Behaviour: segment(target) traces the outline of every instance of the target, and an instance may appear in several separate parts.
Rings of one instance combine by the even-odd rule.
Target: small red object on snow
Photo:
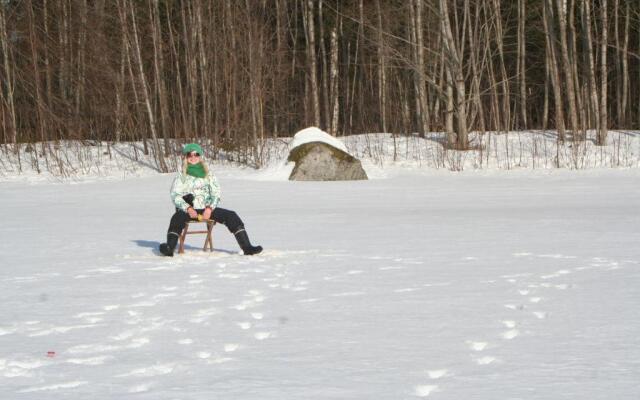
[[[55,357],[56,354],[55,351],[48,351],[47,353],[47,357]]]

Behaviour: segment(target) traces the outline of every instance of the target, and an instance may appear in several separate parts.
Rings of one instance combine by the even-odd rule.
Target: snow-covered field
[[[255,171],[225,165],[216,168],[223,191],[223,207],[236,210],[244,220],[252,240],[266,249],[260,256],[243,257],[224,226],[214,228],[214,253],[203,253],[201,237],[189,237],[186,254],[170,258],[159,257],[156,248],[164,239],[172,208],[167,195],[173,174],[114,179],[92,179],[79,183],[8,179],[0,184],[0,316],[0,399],[25,399],[415,399],[640,399],[640,185],[640,169],[536,170],[461,172],[390,169],[369,164],[367,172],[379,179],[356,182],[287,182],[275,168]]]

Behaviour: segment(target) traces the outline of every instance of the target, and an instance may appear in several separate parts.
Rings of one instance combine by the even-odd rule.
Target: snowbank
[[[351,155],[349,151],[343,142],[316,127],[309,127],[298,132],[294,135],[293,139],[289,144],[289,149],[290,151],[301,145],[312,142],[322,142],[341,150]]]

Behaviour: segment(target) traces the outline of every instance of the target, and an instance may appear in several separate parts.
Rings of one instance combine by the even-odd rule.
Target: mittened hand
[[[192,208],[191,207],[187,209],[187,212],[190,218],[195,219],[199,216],[198,215],[196,211]]]

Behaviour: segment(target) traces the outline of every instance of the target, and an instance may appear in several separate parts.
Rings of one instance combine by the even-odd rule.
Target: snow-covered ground
[[[81,184],[24,178],[30,185],[13,178],[1,183],[0,212],[0,399],[188,399],[474,399],[640,399],[640,215],[640,169],[536,170],[426,171],[417,165],[406,169],[370,163],[367,172],[378,179],[354,182],[291,182],[281,179],[283,166],[256,171],[227,164],[216,166],[223,192],[222,206],[239,212],[252,239],[266,248],[261,256],[241,256],[232,237],[222,225],[214,229],[214,253],[202,252],[203,237],[189,237],[185,255],[162,258],[155,249],[164,238],[172,208],[167,195],[173,174],[149,174],[117,180],[117,171],[108,169],[111,180],[94,177]]]

